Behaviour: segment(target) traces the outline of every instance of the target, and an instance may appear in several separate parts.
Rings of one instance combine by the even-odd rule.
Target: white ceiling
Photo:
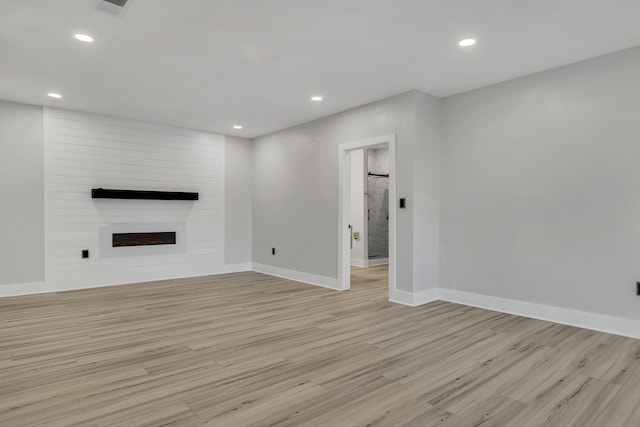
[[[640,44],[640,0],[130,0],[123,16],[113,16],[95,9],[94,0],[0,0],[0,99],[75,109],[248,137],[253,137],[355,107],[381,98],[414,89],[442,97]],[[93,35],[96,41],[89,46],[72,38],[77,31]],[[476,37],[478,45],[464,49],[456,45],[464,37]],[[51,100],[45,95],[52,90],[63,94],[63,100]],[[312,104],[309,96],[322,93],[326,101]],[[239,132],[230,128],[237,122],[245,127]]]

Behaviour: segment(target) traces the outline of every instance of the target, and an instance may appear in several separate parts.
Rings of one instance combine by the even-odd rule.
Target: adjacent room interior
[[[388,0],[247,2],[184,0],[7,0],[0,2],[0,319],[0,426],[62,425],[213,426],[577,426],[638,427],[640,423],[640,226],[640,3],[621,0],[578,2]]]
[[[349,151],[350,198],[349,251],[351,271],[349,289],[353,286],[376,286],[386,290],[389,286],[389,213],[390,209],[389,200],[389,147],[385,144],[374,148],[362,148]]]

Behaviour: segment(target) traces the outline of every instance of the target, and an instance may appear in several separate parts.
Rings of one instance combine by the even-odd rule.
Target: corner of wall
[[[253,172],[252,161],[252,140],[224,135],[225,190],[225,264],[252,263],[252,245],[253,187],[252,176]]]
[[[437,290],[439,282],[440,248],[441,155],[442,151],[442,99],[419,92],[415,100],[414,123],[415,130],[414,177],[414,237],[413,241],[414,271],[413,291],[416,295],[424,292]]]

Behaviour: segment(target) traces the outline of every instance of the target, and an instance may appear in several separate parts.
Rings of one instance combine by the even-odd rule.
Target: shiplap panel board
[[[162,161],[165,154],[159,152],[147,154],[144,148],[140,149],[135,149],[129,146],[133,143],[127,143],[117,144],[112,141],[107,141],[106,144],[96,144],[88,141],[83,144],[75,144],[70,142],[71,137],[64,137],[68,139],[54,139],[54,142],[59,143],[59,155],[68,155],[71,157],[89,157],[97,155],[106,156],[116,156],[125,151],[129,158],[133,159],[142,157],[158,161]],[[189,157],[185,155],[175,159],[173,163],[178,164],[185,163],[190,164]],[[206,162],[193,160],[200,165]]]
[[[108,132],[122,136],[123,135],[141,136],[151,143],[159,141],[180,142],[190,139],[200,139],[203,133],[196,131],[179,130],[176,128],[172,128],[163,126],[159,127],[155,124],[129,121],[126,122],[118,118],[100,117],[96,120],[93,120],[96,116],[89,113],[84,113],[69,111],[63,111],[59,110],[56,123],[53,124],[52,129],[79,130],[94,129],[98,131]],[[133,125],[127,125],[124,123],[136,123]],[[80,117],[83,115],[87,118],[84,120]],[[65,114],[73,115],[74,117],[69,116],[65,117]]]
[[[74,288],[213,274],[224,270],[224,136],[71,111],[46,108],[45,113],[45,187],[46,281],[55,287]],[[140,255],[121,257],[105,257],[100,255],[102,227],[116,224],[157,224],[185,224],[186,252],[170,254],[145,254],[143,247]],[[92,200],[90,190],[99,187],[106,188],[165,191],[194,191],[200,194],[199,201],[119,200]],[[90,259],[81,259],[82,249],[90,249]]]
[[[206,173],[200,174],[196,171],[185,171],[183,167],[169,167],[165,165],[136,165],[133,163],[114,163],[104,162],[97,159],[91,161],[75,160],[59,160],[54,159],[52,162],[52,167],[58,174],[72,176],[86,176],[86,168],[91,168],[92,171],[101,171],[107,173],[112,172],[116,167],[120,172],[132,173],[135,178],[141,173],[148,175],[157,174],[161,176],[165,176],[169,174],[173,177],[179,178],[182,177],[187,178],[204,179],[206,183],[216,179],[217,173]],[[145,160],[148,164],[150,160]]]
[[[140,167],[139,161],[143,158],[147,165],[143,168],[161,168],[176,171],[183,170],[185,166],[191,167],[198,166],[198,167],[209,166],[212,162],[188,163],[190,162],[169,161],[157,159],[150,157],[128,155],[126,159],[118,158],[111,154],[106,155],[102,155],[103,159],[99,159],[99,155],[86,155],[81,153],[65,152],[58,155],[65,155],[64,159],[57,158],[52,158],[52,163],[58,166],[65,167],[76,162],[84,162],[89,163],[94,162],[98,163],[102,166],[106,165],[124,167]]]
[[[53,140],[64,145],[83,145],[90,146],[105,147],[127,151],[142,151],[151,149],[158,154],[166,154],[176,151],[168,144],[182,144],[176,154],[183,154],[186,156],[195,152],[202,152],[203,150],[195,146],[203,141],[164,141],[156,140],[152,143],[140,137],[121,134],[102,133],[98,131],[88,130],[79,131],[71,131],[63,133],[53,131],[51,135]]]

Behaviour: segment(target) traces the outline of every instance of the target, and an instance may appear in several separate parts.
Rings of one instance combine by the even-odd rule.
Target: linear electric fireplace
[[[136,233],[112,233],[112,247],[146,246],[165,245],[176,245],[176,232],[138,232]]]

